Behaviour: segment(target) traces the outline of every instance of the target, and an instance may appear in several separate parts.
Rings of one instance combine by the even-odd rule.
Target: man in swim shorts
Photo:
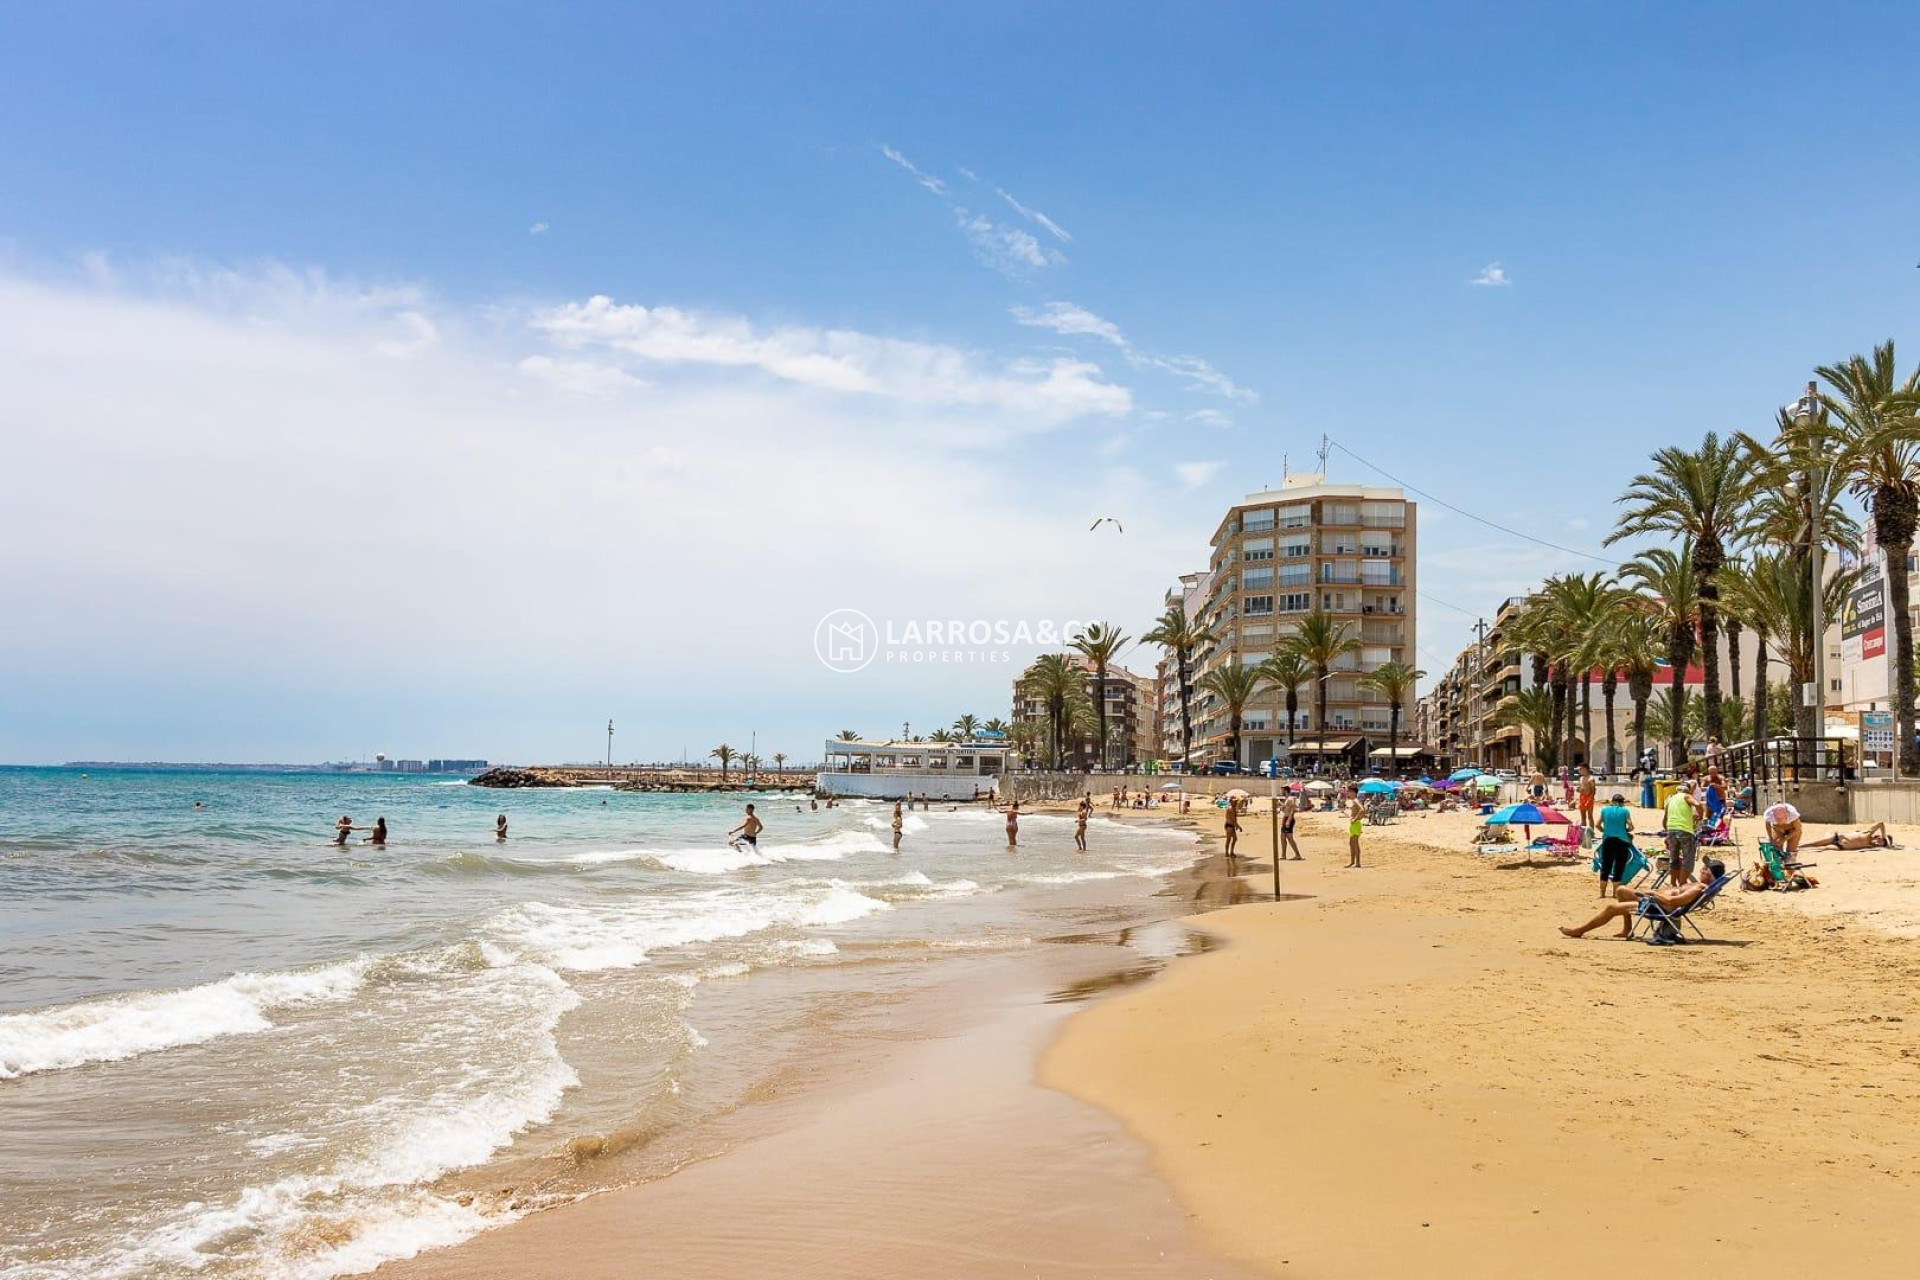
[[[745,806],[745,820],[741,825],[728,833],[731,842],[735,836],[757,850],[757,838],[763,828],[763,822],[756,816],[754,805],[750,803]]]
[[[1350,854],[1349,868],[1359,868],[1361,864],[1361,835],[1364,824],[1364,809],[1360,800],[1357,788],[1349,791],[1346,809],[1348,820],[1349,850]]]
[[[1788,856],[1798,852],[1803,831],[1801,814],[1794,805],[1784,800],[1767,807],[1762,816],[1769,841]]]
[[[1712,881],[1720,879],[1725,873],[1724,864],[1716,859],[1706,859],[1703,868],[1711,874],[1711,880],[1687,881],[1676,888],[1643,893],[1624,888],[1616,890],[1616,901],[1605,908],[1591,920],[1579,926],[1561,926],[1559,931],[1569,938],[1582,937],[1610,920],[1621,920],[1619,937],[1631,937],[1633,922],[1642,899],[1650,900],[1665,910],[1672,911],[1690,906],[1706,892]]]
[[[1870,829],[1852,833],[1837,832],[1821,840],[1809,842],[1805,847],[1809,848],[1830,847],[1837,850],[1856,851],[1871,848],[1895,848],[1884,822],[1876,822]]]

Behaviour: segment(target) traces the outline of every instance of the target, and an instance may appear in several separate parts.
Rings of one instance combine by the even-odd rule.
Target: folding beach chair
[[[1622,872],[1622,878],[1619,882],[1622,886],[1631,885],[1650,871],[1650,864],[1642,851],[1635,847],[1631,851]],[[1601,856],[1597,848],[1589,865],[1593,873],[1598,876],[1602,868]]]
[[[1709,909],[1714,899],[1736,877],[1730,872],[1714,880],[1700,897],[1687,906],[1671,910],[1662,907],[1650,897],[1642,897],[1638,903],[1629,936],[1640,937],[1643,923],[1647,929],[1645,940],[1651,943],[1668,944],[1684,942],[1683,926],[1692,928],[1701,941],[1707,940],[1691,917],[1696,912]]]
[[[1565,856],[1577,856],[1582,847],[1582,828],[1578,826],[1571,826],[1565,839],[1546,836],[1535,839],[1530,847],[1539,850],[1551,852]]]
[[[1784,891],[1793,889],[1792,878],[1795,872],[1818,864],[1797,861],[1787,862],[1779,848],[1770,842],[1762,841],[1759,845],[1760,852],[1771,880],[1771,888]]]
[[[1719,820],[1702,828],[1697,834],[1697,846],[1704,847],[1736,846],[1737,842],[1732,826],[1730,813],[1723,811]]]

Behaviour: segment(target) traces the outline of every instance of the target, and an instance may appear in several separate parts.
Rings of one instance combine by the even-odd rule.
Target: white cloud
[[[550,229],[549,223],[542,221],[536,221],[529,229],[529,235],[534,236],[539,236],[547,233]]]
[[[995,191],[1009,205],[1029,220],[1044,228],[1057,239],[1063,242],[1071,242],[1073,236],[1042,212],[1025,205],[1004,189],[996,187]]]
[[[1006,225],[973,210],[950,197],[948,183],[922,170],[899,151],[886,144],[880,144],[880,150],[886,158],[913,176],[920,185],[940,199],[953,215],[957,226],[983,264],[1010,276],[1023,277],[1031,270],[1066,264],[1067,258],[1057,250],[1043,245],[1031,234],[1019,228]],[[1058,228],[1042,215],[1037,220],[1057,233]],[[975,176],[963,169],[970,179]]]
[[[1204,425],[1219,427],[1231,427],[1234,423],[1233,416],[1211,408],[1192,411],[1186,415],[1186,420],[1200,423]]]
[[[1043,328],[1067,336],[1094,336],[1125,351],[1131,351],[1131,345],[1116,324],[1072,303],[1053,300],[1037,311],[1024,305],[1016,305],[1009,310],[1019,324]]]
[[[1176,464],[1174,471],[1188,490],[1199,488],[1208,482],[1221,470],[1223,463],[1219,461],[1189,461]]]
[[[1508,287],[1512,283],[1505,268],[1496,260],[1483,268],[1478,276],[1474,277],[1469,283],[1475,286],[1492,287]]]
[[[977,183],[979,180],[978,175],[964,166],[957,166],[958,172],[969,180]]]
[[[741,318],[705,316],[676,308],[621,304],[599,295],[584,302],[550,308],[535,315],[533,326],[567,349],[597,348],[622,353],[653,364],[751,370],[819,391],[896,400],[928,408],[987,412],[1012,429],[1053,426],[1080,416],[1118,416],[1132,407],[1129,389],[1104,380],[1098,365],[1064,358],[993,365],[955,347],[880,337],[855,331],[791,327],[763,331]]]
[[[1590,528],[1590,522],[1586,517],[1568,517],[1565,521],[1565,527],[1572,531],[1583,531]]]
[[[881,144],[880,149],[885,157],[915,177],[919,184],[937,196],[946,196],[948,189],[947,184],[939,178],[924,172],[900,152],[885,144]]]
[[[1006,666],[867,671],[857,681],[822,671],[808,637],[829,606],[903,617],[1089,617],[1134,600],[1144,621],[1160,583],[1190,556],[1190,529],[1114,563],[1109,542],[1061,535],[1057,468],[1029,456],[973,453],[952,423],[1012,435],[1083,412],[1111,423],[1129,396],[1076,360],[1004,364],[950,347],[827,330],[770,329],[678,311],[585,303],[539,312],[453,307],[412,286],[364,286],[315,272],[176,270],[172,282],[99,290],[74,266],[72,281],[50,284],[0,272],[0,422],[7,422],[9,501],[0,507],[0,587],[10,606],[0,669],[35,672],[34,689],[9,688],[0,759],[54,759],[110,752],[138,758],[337,758],[384,748],[530,759],[576,756],[581,724],[618,716],[642,759],[742,732],[754,707],[762,747],[808,752],[842,723],[879,724],[905,706],[973,707],[1005,693]],[[951,520],[891,520],[885,537],[849,536],[849,516],[890,498],[917,512],[968,512],[968,557],[954,558]],[[404,361],[376,355],[408,311],[439,335]],[[739,566],[828,550],[834,572],[740,576]],[[678,617],[739,618],[749,589],[752,626],[661,627],[662,592],[633,584],[661,583]],[[1030,582],[977,572],[1045,547],[1056,572]],[[642,365],[659,376],[643,393],[616,393]]]
[[[438,329],[434,322],[418,311],[410,310],[396,313],[394,321],[402,331],[402,336],[377,343],[374,348],[379,354],[392,358],[406,358],[416,355],[439,340]]]
[[[617,367],[590,361],[557,359],[544,355],[530,355],[519,361],[517,367],[521,372],[551,388],[561,395],[584,398],[605,398],[627,390],[642,388],[650,384]]]
[[[1188,383],[1190,388],[1204,390],[1230,399],[1251,402],[1258,399],[1257,393],[1239,386],[1205,360],[1189,356],[1161,356],[1142,350],[1124,334],[1117,324],[1070,302],[1051,301],[1038,310],[1019,304],[1009,311],[1021,325],[1043,328],[1062,335],[1095,337],[1120,349],[1131,365],[1161,370]]]

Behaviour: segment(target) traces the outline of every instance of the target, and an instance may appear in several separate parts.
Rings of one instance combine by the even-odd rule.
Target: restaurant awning
[[[1368,753],[1370,758],[1398,758],[1402,759],[1431,754],[1428,748],[1416,745],[1396,748],[1384,747],[1374,749]]]
[[[1350,750],[1359,741],[1358,737],[1352,739],[1297,742],[1290,749],[1292,754],[1342,754]]]

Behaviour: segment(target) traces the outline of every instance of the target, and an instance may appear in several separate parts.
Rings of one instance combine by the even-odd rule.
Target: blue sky
[[[544,6],[8,5],[0,31],[0,403],[19,493],[0,520],[0,584],[22,604],[0,660],[33,676],[0,692],[0,756],[322,757],[369,753],[587,756],[609,714],[648,758],[748,736],[801,756],[832,730],[1005,713],[1007,666],[830,675],[814,664],[808,636],[828,607],[901,617],[1110,617],[1137,634],[1172,574],[1197,565],[1222,507],[1306,461],[1321,430],[1443,498],[1573,547],[1597,544],[1623,482],[1655,445],[1765,424],[1816,364],[1912,332],[1920,291],[1910,5],[1613,5],[1570,17],[1539,6],[1207,6],[1195,14],[1132,6]],[[1478,611],[1580,561],[1425,510],[1421,663],[1446,662]],[[1121,515],[1127,534],[1089,538],[1095,514]],[[1334,480],[1379,481],[1336,453]]]

